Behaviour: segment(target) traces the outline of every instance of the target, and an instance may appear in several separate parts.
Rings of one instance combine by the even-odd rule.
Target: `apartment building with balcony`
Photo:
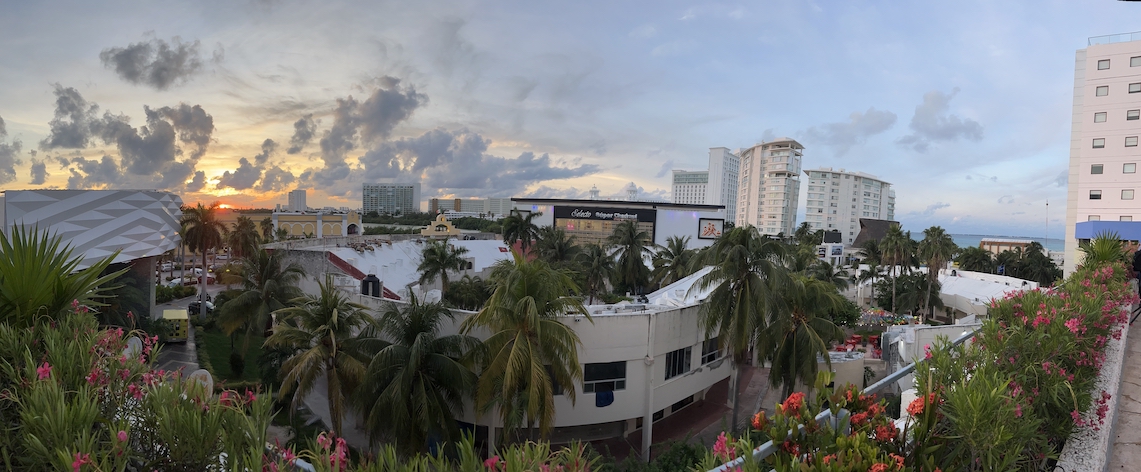
[[[869,174],[842,169],[836,170],[830,167],[803,171],[808,178],[805,219],[814,230],[837,231],[841,233],[843,243],[848,246],[852,245],[860,231],[859,219],[864,218],[894,220],[894,210],[895,194],[889,183]]]
[[[792,234],[796,224],[796,216],[800,190],[800,175],[804,146],[790,138],[780,138],[770,142],[761,143],[739,152],[740,160],[736,225],[752,224],[764,235]]]

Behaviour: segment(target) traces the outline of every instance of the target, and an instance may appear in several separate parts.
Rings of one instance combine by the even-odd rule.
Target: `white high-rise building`
[[[307,204],[306,200],[307,192],[305,189],[299,189],[289,192],[288,197],[288,206],[287,211],[294,212],[303,212],[307,210]]]
[[[736,225],[753,225],[763,234],[775,235],[779,234],[790,235],[795,227],[800,185],[799,177],[804,146],[790,138],[780,138],[773,141],[759,144],[739,152],[740,161]]]
[[[380,183],[374,184],[364,183],[362,191],[362,208],[364,213],[376,212],[380,214],[405,214],[421,211],[420,204],[421,183]]]
[[[740,162],[739,157],[723,147],[715,147],[709,149],[708,171],[695,171],[673,170],[673,203],[688,204],[721,205],[726,206],[726,215],[731,220],[735,218],[736,210],[739,169]]]
[[[1141,210],[1136,193],[1141,184],[1137,169],[1141,159],[1141,147],[1138,142],[1141,135],[1141,33],[1134,33],[1090,38],[1087,48],[1075,51],[1074,90],[1066,217],[1064,271],[1068,275],[1079,261],[1078,247],[1082,241],[1090,239],[1102,232],[1114,232],[1124,240],[1141,240]]]
[[[840,169],[821,168],[803,171],[808,179],[806,206],[806,220],[814,230],[840,231],[844,245],[851,245],[860,231],[859,218],[867,218],[893,220],[895,195],[890,183],[868,174]]]

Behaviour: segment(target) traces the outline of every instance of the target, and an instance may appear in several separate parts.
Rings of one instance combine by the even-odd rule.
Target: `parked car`
[[[201,306],[202,306],[200,301],[192,301],[188,306],[188,310],[191,315],[197,315],[201,314]],[[206,301],[206,314],[212,313],[214,309],[214,304],[210,301]]]
[[[173,270],[173,264],[169,262],[165,262],[160,265],[160,271],[165,272],[169,272]]]

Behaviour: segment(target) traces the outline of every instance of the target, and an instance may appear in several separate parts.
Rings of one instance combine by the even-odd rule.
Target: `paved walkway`
[[[1141,461],[1141,329],[1141,322],[1132,325],[1126,340],[1126,346],[1118,395],[1119,400],[1114,440],[1110,460],[1106,470],[1137,470]]]

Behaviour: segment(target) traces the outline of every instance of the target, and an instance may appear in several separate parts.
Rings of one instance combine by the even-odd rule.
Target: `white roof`
[[[713,266],[708,266],[692,274],[646,296],[650,304],[663,306],[678,307],[693,305],[705,300],[714,287],[712,286],[704,290],[693,289],[702,277],[712,271]]]

